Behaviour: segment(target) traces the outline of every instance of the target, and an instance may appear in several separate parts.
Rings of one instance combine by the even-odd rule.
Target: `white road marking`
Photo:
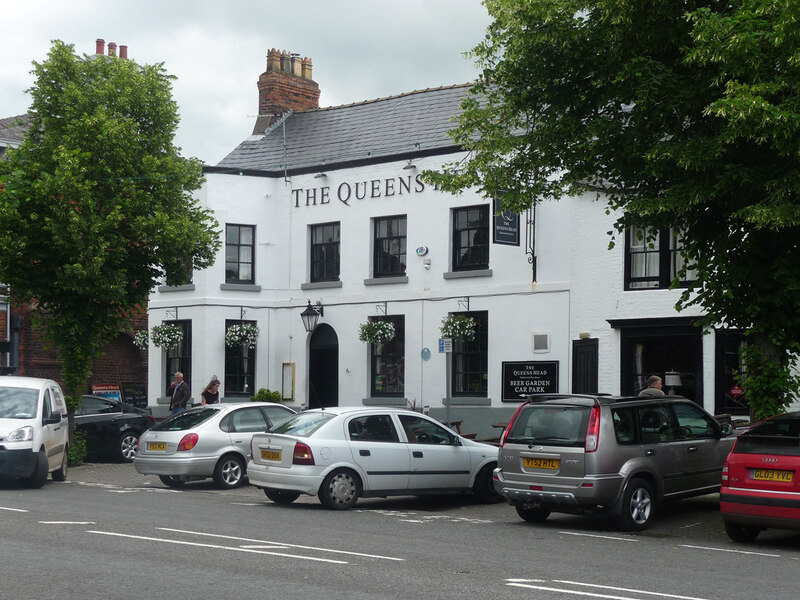
[[[536,579],[506,579],[506,586],[519,587],[568,594],[613,600],[642,600],[641,595],[675,599],[680,600],[708,600],[700,597],[692,597],[637,589],[617,587],[566,580],[552,580],[552,583],[595,588],[612,592],[622,592],[636,594],[640,596],[620,596],[609,593],[598,593],[558,587],[543,586],[534,584],[548,583],[546,580]]]
[[[242,545],[241,548],[250,549],[281,549],[285,550],[289,548],[284,545]]]
[[[302,555],[274,552],[252,549],[211,544],[207,544],[177,540],[171,540],[167,539],[110,532],[89,530],[87,533],[117,537],[174,544],[208,548],[258,554],[262,554],[286,557],[289,558],[337,564],[349,564],[345,561],[331,559],[311,557]]]
[[[173,532],[194,535],[218,538],[247,542],[254,542],[259,544],[276,545],[286,546],[290,548],[319,551],[345,555],[388,560],[395,561],[406,561],[402,558],[379,555],[368,554],[342,550],[338,550],[325,548],[292,544],[247,538],[217,534],[159,527],[156,529]]]
[[[746,554],[744,555],[753,555],[769,557],[775,557],[777,558],[781,556],[780,554],[774,554],[758,552],[720,548],[710,547],[691,545],[685,545],[685,544],[680,547],[723,552]]]
[[[702,524],[704,524],[701,522],[696,522],[698,523],[694,523],[686,525],[681,526],[680,528],[684,529],[685,528],[689,528],[701,525]]]
[[[29,512],[28,510],[15,508],[7,507],[0,507],[0,510],[15,512],[20,512],[25,513]]]
[[[84,525],[97,524],[92,521],[39,521],[38,524],[52,524],[75,525]]]
[[[589,534],[576,532],[562,531],[557,532],[568,536],[569,535],[595,538],[606,539],[629,542],[637,542],[640,541],[634,538],[613,536],[594,534]]]
[[[263,502],[259,503],[254,503],[234,502],[229,503],[232,505],[247,506],[263,506],[264,504]]]

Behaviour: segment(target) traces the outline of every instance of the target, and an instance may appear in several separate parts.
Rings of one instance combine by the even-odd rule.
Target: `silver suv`
[[[566,395],[534,395],[517,410],[502,435],[494,481],[496,490],[514,505],[520,517],[529,522],[542,522],[553,512],[580,514],[609,514],[617,516],[621,529],[642,531],[650,524],[659,502],[715,492],[720,488],[722,467],[733,443],[732,428],[728,423],[722,425],[695,403],[679,397],[625,397]]]

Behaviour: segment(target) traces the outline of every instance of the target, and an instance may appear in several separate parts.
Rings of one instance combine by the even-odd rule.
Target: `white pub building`
[[[465,154],[447,135],[468,86],[436,88],[342,106],[318,108],[319,88],[312,79],[311,60],[271,49],[266,70],[258,79],[259,113],[253,133],[216,166],[204,168],[207,181],[199,192],[200,204],[215,213],[224,243],[213,267],[195,273],[191,285],[159,287],[149,298],[149,326],[170,322],[183,328],[183,342],[173,351],[149,347],[149,404],[157,406],[174,371],[183,371],[196,401],[213,374],[219,376],[224,401],[248,399],[262,388],[280,392],[283,402],[295,408],[344,405],[426,406],[434,416],[463,421],[462,430],[488,438],[499,433],[490,426],[507,420],[525,394],[533,392],[636,394],[651,373],[664,377],[664,390],[691,398],[713,413],[747,414],[747,409],[732,376],[742,332],[703,331],[693,323],[698,313],[673,309],[681,291],[668,289],[677,267],[676,238],[665,229],[651,248],[632,234],[609,251],[609,233],[616,218],[603,203],[583,197],[545,203],[519,216],[500,211],[498,202],[469,191],[455,197],[420,181],[420,172],[464,159]],[[444,346],[440,339],[441,320],[456,313],[471,316],[477,325],[475,340]],[[370,344],[359,340],[360,325],[371,320],[391,320],[397,334],[391,342]],[[226,328],[239,323],[256,324],[260,333],[255,349],[225,346]]]

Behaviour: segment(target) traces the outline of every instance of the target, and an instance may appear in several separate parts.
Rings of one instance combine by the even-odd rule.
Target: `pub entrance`
[[[309,367],[308,380],[309,384],[308,399],[308,408],[317,408],[338,406],[338,359],[339,351],[338,336],[332,327],[324,323],[318,325],[313,331],[309,344]]]

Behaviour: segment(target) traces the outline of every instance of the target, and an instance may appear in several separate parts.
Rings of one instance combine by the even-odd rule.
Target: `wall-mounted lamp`
[[[407,163],[403,168],[403,170],[414,170],[417,168],[416,166],[410,158]]]
[[[323,306],[319,304],[313,307],[309,299],[307,308],[302,311],[300,315],[305,329],[309,333],[313,332],[320,317],[323,316]]]

